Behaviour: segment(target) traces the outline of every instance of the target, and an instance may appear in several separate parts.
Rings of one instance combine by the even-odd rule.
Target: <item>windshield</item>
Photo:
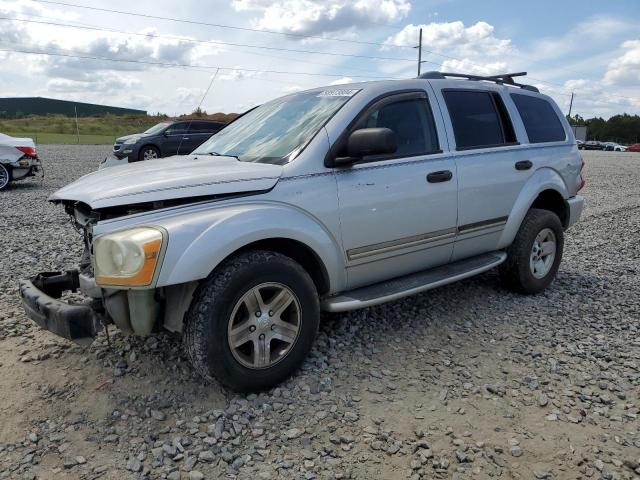
[[[169,126],[173,122],[162,122],[153,126],[145,131],[144,134],[149,134],[151,135],[159,133],[164,129]]]
[[[242,161],[283,164],[293,159],[300,152],[332,115],[340,109],[359,90],[351,89],[327,89],[295,94],[272,101],[256,108],[235,121],[200,146],[193,154],[205,154],[233,156]]]

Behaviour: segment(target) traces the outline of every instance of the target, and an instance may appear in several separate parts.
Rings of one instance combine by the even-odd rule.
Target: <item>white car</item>
[[[38,157],[34,141],[30,138],[15,138],[4,134],[0,134],[0,191],[8,186],[11,181],[20,180],[32,176],[41,170],[41,163]]]

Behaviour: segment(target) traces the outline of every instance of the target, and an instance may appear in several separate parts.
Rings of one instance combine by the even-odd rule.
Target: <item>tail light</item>
[[[37,152],[35,147],[25,146],[18,146],[17,149],[26,155],[31,157],[35,157],[37,156]]]
[[[582,172],[585,165],[585,163],[584,159],[581,158],[580,175],[580,182],[578,187],[578,191],[579,191],[584,187],[586,183],[583,177]]]

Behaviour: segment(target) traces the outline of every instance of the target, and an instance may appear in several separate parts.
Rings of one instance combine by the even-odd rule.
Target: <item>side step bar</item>
[[[320,306],[323,310],[331,312],[341,312],[368,307],[395,300],[473,276],[492,269],[505,261],[507,256],[504,252],[496,251],[452,263],[431,269],[368,286],[359,288],[335,296],[324,298]]]

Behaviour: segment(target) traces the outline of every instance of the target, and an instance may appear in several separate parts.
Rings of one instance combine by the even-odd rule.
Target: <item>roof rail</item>
[[[482,76],[469,74],[455,73],[450,73],[435,71],[430,71],[422,74],[417,78],[424,79],[444,79],[448,77],[457,78],[462,78],[475,81],[490,81],[499,84],[503,84],[510,85],[534,92],[539,92],[538,88],[534,86],[518,83],[513,80],[513,77],[523,76],[527,75],[527,72],[508,73],[488,76]]]

